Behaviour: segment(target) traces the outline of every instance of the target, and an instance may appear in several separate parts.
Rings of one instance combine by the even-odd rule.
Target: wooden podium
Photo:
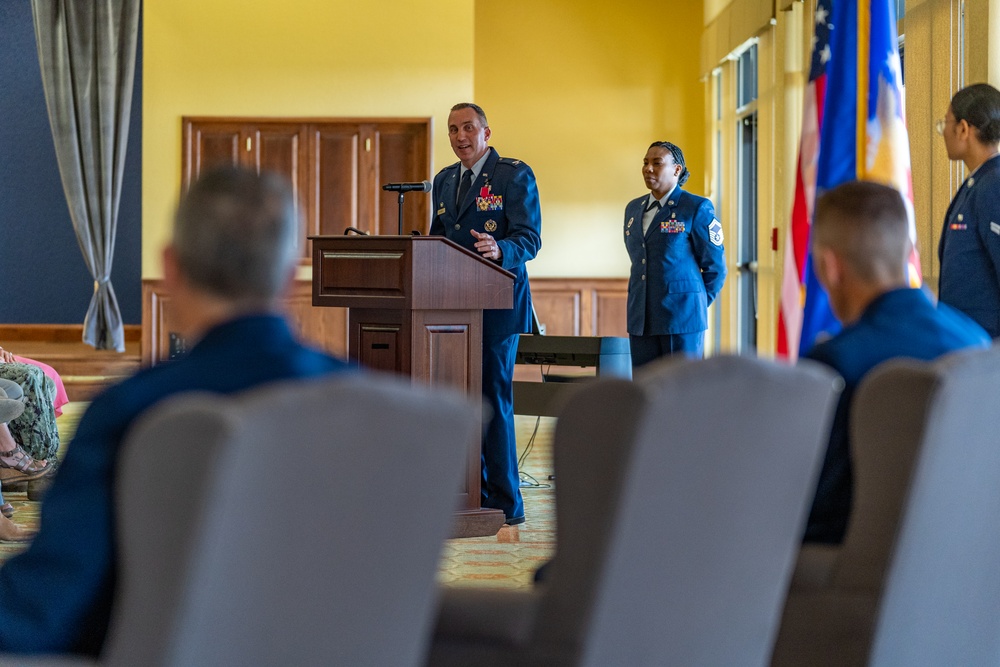
[[[513,307],[513,275],[493,263],[441,236],[311,236],[313,247],[312,306],[349,308],[349,357],[364,367],[409,375],[413,381],[434,386],[449,386],[465,392],[480,404],[482,376],[482,310]],[[454,530],[455,537],[495,535],[505,520],[502,510],[480,509],[481,441],[477,438],[467,449],[467,469]]]

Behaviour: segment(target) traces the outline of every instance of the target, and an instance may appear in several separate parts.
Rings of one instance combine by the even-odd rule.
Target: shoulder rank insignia
[[[710,242],[717,246],[721,246],[723,243],[724,237],[721,223],[717,219],[713,219],[708,228]]]

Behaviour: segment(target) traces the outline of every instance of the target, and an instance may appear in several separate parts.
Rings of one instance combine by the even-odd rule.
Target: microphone
[[[413,191],[426,192],[430,192],[432,188],[432,185],[430,181],[425,180],[419,183],[388,183],[382,186],[382,189],[386,191],[397,191],[403,193]]]
[[[352,232],[357,235],[369,235],[369,233],[361,230],[354,227],[347,227],[344,232],[344,236],[350,235]]]

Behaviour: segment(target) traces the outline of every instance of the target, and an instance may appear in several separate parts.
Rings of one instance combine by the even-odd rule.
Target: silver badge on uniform
[[[710,241],[717,246],[721,246],[724,239],[722,225],[717,219],[713,219],[712,223],[708,227]]]

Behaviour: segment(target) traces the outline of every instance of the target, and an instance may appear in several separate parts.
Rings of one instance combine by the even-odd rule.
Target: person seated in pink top
[[[48,464],[41,465],[27,456],[13,438],[8,427],[9,423],[19,418],[24,411],[25,405],[24,397],[19,385],[11,381],[0,378],[0,466],[12,469],[20,480],[26,481],[44,476],[49,472]],[[9,520],[9,516],[13,513],[13,508],[0,497],[0,503],[4,503],[0,510],[0,541],[23,541],[30,538],[31,534]]]
[[[62,406],[69,402],[68,396],[63,382],[57,371],[47,364],[29,358],[16,355],[0,347],[0,363],[21,363],[35,366],[41,369],[47,377],[51,378],[55,387],[55,397],[53,401],[53,407],[56,418],[62,414]]]
[[[34,480],[49,474],[53,469],[60,442],[55,418],[68,400],[63,382],[56,371],[47,365],[12,353],[0,347],[0,389],[6,394],[1,400],[18,402],[22,407],[19,415],[0,420],[0,470],[0,479],[6,491],[10,485]],[[24,536],[13,530],[14,524],[0,520],[0,540],[19,539]],[[14,514],[14,507],[0,496],[0,516],[8,518]]]

